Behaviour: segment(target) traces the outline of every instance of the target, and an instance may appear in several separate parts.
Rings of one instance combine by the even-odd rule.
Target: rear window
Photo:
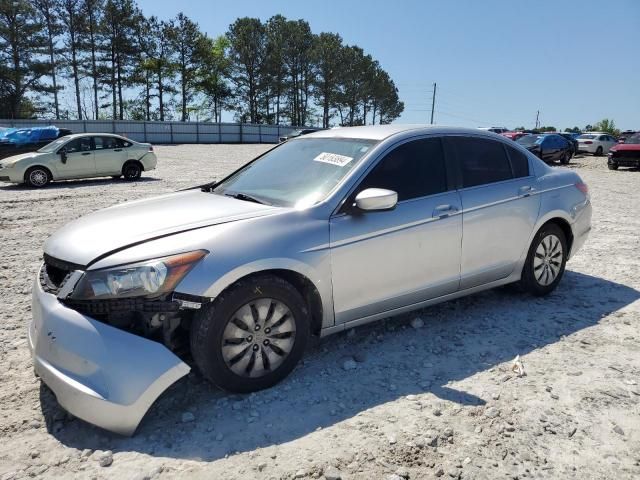
[[[502,143],[487,139],[471,137],[445,137],[447,145],[455,152],[462,170],[463,187],[465,188],[502,181],[513,178],[510,163]]]
[[[510,146],[504,146],[507,150],[511,163],[513,171],[514,177],[518,178],[525,177],[529,175],[529,165],[527,156],[522,152]]]
[[[595,139],[596,137],[596,135],[584,134],[577,137],[580,139]]]

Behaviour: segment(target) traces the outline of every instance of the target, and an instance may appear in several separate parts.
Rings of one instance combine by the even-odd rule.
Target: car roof
[[[383,140],[395,135],[410,132],[414,134],[469,134],[486,136],[490,138],[504,138],[496,134],[488,131],[474,128],[451,127],[420,124],[395,124],[391,125],[378,125],[347,127],[342,127],[319,131],[308,134],[304,138],[346,138],[378,140]]]
[[[100,136],[106,136],[118,138],[126,138],[121,135],[109,133],[92,132],[88,133],[80,133],[76,134],[68,135],[62,138],[68,139],[72,139],[85,137]],[[129,141],[131,140],[129,139],[125,139]]]

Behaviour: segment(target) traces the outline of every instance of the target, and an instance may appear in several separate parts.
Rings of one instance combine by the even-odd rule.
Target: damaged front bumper
[[[32,302],[33,319],[29,327],[28,337],[35,370],[42,380],[54,393],[61,406],[74,415],[92,424],[123,435],[132,435],[148,409],[163,391],[190,371],[190,367],[160,343],[115,328],[69,308],[62,304],[56,296],[43,290],[37,274],[33,287]]]

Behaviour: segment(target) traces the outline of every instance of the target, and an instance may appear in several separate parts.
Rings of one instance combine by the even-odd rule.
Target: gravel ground
[[[63,182],[38,191],[0,183],[0,478],[173,478],[179,476],[222,479],[284,478],[369,479],[473,478],[477,479],[528,478],[625,479],[640,478],[640,356],[638,324],[640,320],[640,171],[607,171],[604,157],[575,158],[573,165],[591,188],[594,209],[593,234],[583,249],[569,263],[560,287],[546,299],[536,299],[501,288],[329,337],[310,348],[303,362],[285,382],[267,391],[245,396],[224,394],[193,374],[178,382],[154,404],[133,438],[118,437],[73,418],[58,407],[52,394],[34,377],[26,342],[26,325],[30,318],[30,288],[46,237],[70,220],[101,207],[175,190],[218,177],[269,148],[265,146],[199,146],[158,146],[159,168],[134,184],[110,180]],[[521,377],[512,371],[512,360],[519,355],[527,375]]]

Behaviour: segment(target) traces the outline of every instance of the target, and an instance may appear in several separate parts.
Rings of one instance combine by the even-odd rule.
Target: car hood
[[[624,143],[626,144],[618,144],[609,149],[611,150],[609,151],[640,151],[640,144],[628,144]]]
[[[13,165],[21,160],[33,158],[44,155],[47,153],[33,152],[27,152],[29,153],[24,153],[16,155],[11,156],[4,159],[0,162],[4,167],[8,167]]]
[[[116,251],[150,240],[194,229],[271,214],[278,212],[281,208],[236,199],[194,189],[153,198],[125,203],[94,212],[71,222],[53,234],[45,243],[44,253],[53,257],[82,266],[88,266],[96,260]]]

